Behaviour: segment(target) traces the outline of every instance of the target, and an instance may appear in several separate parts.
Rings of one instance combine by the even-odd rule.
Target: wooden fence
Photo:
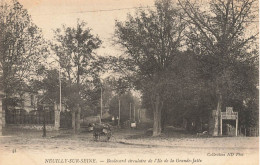
[[[44,115],[45,117],[46,124],[54,124],[54,111],[52,110],[45,111],[45,114],[43,111],[39,111],[35,110],[30,112],[29,113],[24,110],[20,109],[21,110],[8,110],[6,113],[6,123],[9,124],[43,124],[44,119]]]
[[[259,136],[259,128],[255,127],[249,127],[247,128],[240,128],[239,131],[239,135],[242,136],[257,137]]]

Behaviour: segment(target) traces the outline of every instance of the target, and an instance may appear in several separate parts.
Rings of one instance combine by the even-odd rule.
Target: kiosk
[[[220,135],[222,135],[223,121],[224,120],[235,120],[236,125],[235,128],[235,136],[237,136],[238,128],[238,112],[233,112],[233,107],[226,107],[226,112],[221,112],[220,121]]]

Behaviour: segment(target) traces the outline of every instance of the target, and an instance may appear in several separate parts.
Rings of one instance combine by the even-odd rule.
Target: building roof
[[[52,100],[49,98],[45,96],[41,96],[39,99],[39,104],[42,105],[53,105],[54,104],[53,100]]]

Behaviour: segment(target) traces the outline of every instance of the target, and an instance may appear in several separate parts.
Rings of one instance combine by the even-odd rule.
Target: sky
[[[115,19],[122,21],[126,20],[127,13],[134,13],[136,7],[154,7],[154,0],[18,0],[28,11],[32,17],[33,21],[36,25],[42,29],[44,37],[49,40],[53,40],[53,30],[59,28],[64,24],[68,26],[75,26],[78,19],[82,20],[86,22],[88,27],[92,29],[92,33],[98,35],[103,42],[102,47],[96,52],[100,55],[112,55],[116,56],[122,54],[118,47],[113,46],[111,40],[113,36],[115,24]],[[199,0],[200,2],[204,2],[205,5],[208,0]],[[257,22],[257,28],[254,29],[259,29]],[[176,0],[172,2],[178,2]]]
[[[92,33],[99,36],[103,43],[101,48],[96,52],[100,55],[118,55],[121,53],[118,48],[112,45],[111,39],[113,36],[115,24],[115,19],[122,21],[126,20],[127,13],[134,13],[136,7],[143,7],[154,6],[154,0],[18,0],[28,11],[31,16],[33,21],[38,27],[42,29],[44,37],[49,40],[53,40],[53,30],[59,28],[64,24],[67,26],[75,26],[78,19],[82,20],[86,22],[88,27],[92,29]]]
[[[154,7],[154,0],[18,0],[28,11],[31,16],[33,21],[38,27],[42,29],[43,34],[46,39],[51,40],[53,39],[53,30],[59,28],[64,24],[67,26],[75,26],[77,22],[77,18],[86,22],[87,22],[87,26],[92,29],[92,34],[98,35],[103,42],[102,46],[97,52],[97,54],[102,56],[107,55],[117,56],[123,53],[118,48],[112,45],[112,39],[115,27],[115,20],[125,21],[128,13],[134,13],[136,7]],[[258,21],[256,27],[253,31],[259,30]],[[207,0],[201,0],[205,5]],[[109,75],[104,75],[105,78]]]
[[[154,0],[18,0],[24,7],[32,17],[32,21],[42,30],[45,39],[49,40],[53,40],[53,29],[61,28],[64,23],[67,26],[76,26],[77,19],[87,22],[87,26],[92,29],[92,34],[97,35],[103,42],[101,48],[98,49],[97,54],[103,56],[110,55],[115,56],[119,56],[122,52],[119,47],[116,47],[112,45],[111,39],[113,35],[115,27],[115,20],[123,21],[126,20],[127,13],[131,13],[134,14],[136,7],[141,7],[145,8],[149,6],[152,7],[154,6]],[[131,91],[136,97],[140,97],[140,93],[136,91]],[[108,77],[111,73],[106,73],[100,76],[103,78]],[[53,59],[49,59],[46,61],[53,61]]]

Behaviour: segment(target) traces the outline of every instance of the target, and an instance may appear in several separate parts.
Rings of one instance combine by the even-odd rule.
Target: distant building
[[[47,125],[47,129],[58,129],[60,126],[60,116],[59,107],[56,103],[40,94],[37,92],[32,91],[28,90],[24,90],[17,93],[15,94],[6,99],[5,100],[5,108],[4,106],[5,114],[5,123],[9,126],[13,126],[15,125],[19,127],[32,128],[36,128],[41,129],[43,124],[44,118]]]
[[[143,122],[143,123],[147,122],[151,122],[151,120],[148,116],[147,113],[147,109],[141,109],[137,110],[140,111],[138,113],[140,114],[137,115],[139,122]]]
[[[10,110],[23,110],[29,113],[30,111],[37,110],[38,93],[35,92],[23,91],[22,94],[16,94],[12,96],[9,98],[7,99],[10,101],[7,105],[7,109]]]

